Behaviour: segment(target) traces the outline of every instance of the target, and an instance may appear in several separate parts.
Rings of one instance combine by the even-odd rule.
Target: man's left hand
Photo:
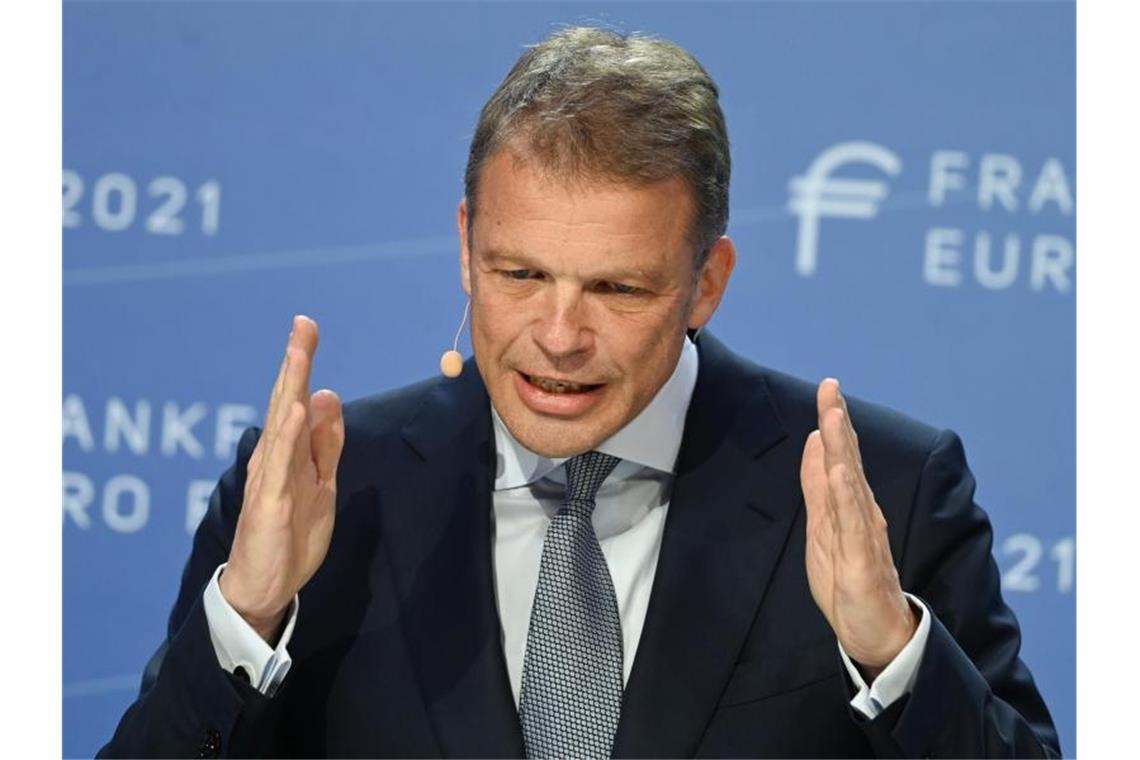
[[[874,680],[914,636],[919,619],[903,593],[890,551],[886,522],[864,475],[857,439],[837,380],[827,379],[820,384],[817,395],[818,429],[810,434],[805,445],[801,467],[801,480],[807,512],[806,568],[811,592],[843,648],[869,681]]]

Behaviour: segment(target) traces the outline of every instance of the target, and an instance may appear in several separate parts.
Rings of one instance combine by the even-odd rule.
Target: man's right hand
[[[319,568],[328,550],[335,518],[336,472],[345,437],[341,401],[333,391],[321,390],[309,396],[310,371],[319,336],[317,324],[306,316],[296,316],[284,359],[271,394],[265,427],[248,464],[244,498],[227,566],[218,582],[225,600],[272,646],[294,596]]]

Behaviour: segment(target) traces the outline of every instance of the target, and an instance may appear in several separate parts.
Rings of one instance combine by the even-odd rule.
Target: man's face
[[[527,448],[546,457],[569,456],[593,449],[642,411],[676,367],[686,328],[703,326],[718,304],[735,260],[731,242],[721,237],[700,277],[694,277],[692,248],[687,235],[694,201],[681,179],[672,179],[646,186],[617,185],[606,182],[561,182],[534,171],[504,148],[487,160],[480,176],[478,210],[468,239],[466,202],[459,207],[462,281],[472,303],[472,339],[476,360],[494,406],[514,436]]]

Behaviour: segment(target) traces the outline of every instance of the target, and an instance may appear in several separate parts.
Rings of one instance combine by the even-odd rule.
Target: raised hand
[[[820,384],[817,395],[818,427],[806,440],[801,467],[801,480],[807,512],[806,567],[811,593],[848,655],[871,681],[893,660],[913,636],[919,619],[904,595],[891,556],[885,520],[864,475],[857,435],[852,427],[838,381],[829,378]]]
[[[294,319],[284,359],[270,397],[265,428],[249,461],[243,502],[227,566],[220,579],[220,590],[227,601],[267,642],[274,643],[294,594],[314,575],[327,553],[334,523],[337,468],[345,437],[341,403],[336,393],[325,389],[309,395],[310,372],[319,337],[317,323],[300,315]]]

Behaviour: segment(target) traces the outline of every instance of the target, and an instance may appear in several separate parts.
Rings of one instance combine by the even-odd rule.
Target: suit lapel
[[[737,358],[708,334],[699,340],[700,368],[688,416],[650,603],[634,666],[626,689],[614,756],[683,756],[694,754],[750,629],[801,502],[797,478],[800,446],[787,437],[760,372]],[[492,492],[494,449],[488,397],[471,360],[458,380],[440,382],[401,434],[416,456],[397,483],[383,489],[395,509],[381,508],[382,533],[399,602],[407,646],[443,755],[520,757],[525,749],[504,659],[492,568]]]
[[[692,756],[729,678],[783,549],[801,501],[797,480],[788,473],[798,473],[799,445],[787,437],[759,371],[744,364],[708,335],[700,338],[700,369],[688,415],[649,607],[632,672],[624,696],[622,716],[614,748],[614,756]]]
[[[424,703],[445,756],[521,756],[524,744],[504,660],[492,569],[492,487],[494,451],[488,398],[474,363],[469,360],[459,380],[441,380],[416,415],[402,430],[402,437],[417,455],[391,496],[400,507],[386,510],[381,503],[382,531],[397,592],[407,646],[421,686]]]

